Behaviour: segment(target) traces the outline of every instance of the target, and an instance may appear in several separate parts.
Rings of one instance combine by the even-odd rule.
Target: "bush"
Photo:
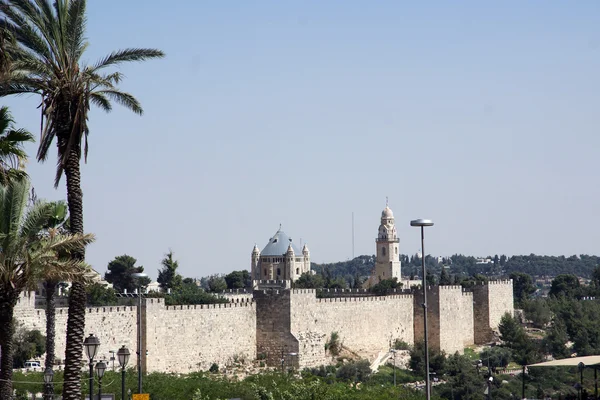
[[[369,377],[371,373],[370,364],[367,360],[360,360],[360,361],[349,363],[344,364],[337,370],[336,375],[337,378],[344,381],[357,382],[362,382],[366,381]]]
[[[209,369],[209,372],[214,373],[218,373],[219,369],[219,368],[218,364],[214,363],[213,363]]]
[[[409,350],[411,349],[410,345],[402,340],[398,339],[397,338],[394,342],[393,348],[396,350]]]
[[[327,352],[328,350],[331,355],[335,356],[339,355],[342,346],[341,345],[338,332],[332,332],[330,338],[326,344],[325,345],[325,349]]]

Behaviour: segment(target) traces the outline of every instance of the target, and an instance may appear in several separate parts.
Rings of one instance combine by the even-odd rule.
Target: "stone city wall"
[[[471,290],[473,291],[474,309],[473,313],[475,330],[474,337],[476,344],[484,344],[494,340],[495,335],[494,332],[498,330],[498,326],[502,317],[505,313],[514,314],[513,293],[513,287],[512,280],[505,280],[501,281],[491,281],[486,284],[479,284],[474,286]]]
[[[514,313],[513,290],[513,284],[512,280],[494,281],[488,282],[489,297],[490,301],[489,306],[489,325],[492,330],[497,330],[501,319],[504,314],[509,313],[512,317]]]
[[[98,352],[97,359],[109,360],[111,356],[110,351],[116,351],[123,345],[127,346],[133,354],[137,345],[137,307],[121,306],[111,307],[92,307],[86,309],[86,323],[85,330],[86,336],[92,333],[97,336],[101,344]],[[35,308],[35,292],[22,294],[16,307],[14,315],[16,320],[26,329],[31,330],[35,329],[40,330],[45,336],[46,328],[46,317],[44,308]],[[55,354],[60,366],[64,362],[66,341],[66,331],[68,308],[56,308],[56,319]],[[135,361],[135,355],[130,359]],[[83,360],[87,360],[85,354]]]
[[[325,351],[325,345],[333,332],[337,332],[343,346],[372,360],[377,357],[380,352],[387,351],[397,338],[411,344],[413,343],[413,300],[411,295],[394,295],[374,297],[316,298],[316,292],[312,289],[292,289],[290,300],[291,316],[291,332],[298,341],[299,355],[298,363],[300,367],[324,364],[331,357]]]
[[[165,306],[163,299],[146,299],[144,325],[144,348],[147,352],[144,362],[148,372],[156,371],[174,373],[186,373],[209,369],[214,362],[221,367],[240,361],[250,362],[256,359],[256,310],[254,301],[243,299],[231,303],[215,304]]]
[[[439,326],[440,348],[448,354],[453,354],[456,352],[463,353],[466,347],[474,344],[473,293],[464,291],[460,285],[438,286],[439,294]]]

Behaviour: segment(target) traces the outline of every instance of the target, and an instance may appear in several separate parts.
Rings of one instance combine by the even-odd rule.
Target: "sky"
[[[95,233],[98,241],[87,248],[87,261],[103,274],[110,259],[129,253],[154,278],[166,251],[173,250],[183,276],[194,277],[249,268],[252,247],[264,247],[280,225],[293,240],[308,244],[313,262],[335,262],[352,258],[352,217],[354,213],[354,255],[374,254],[379,219],[387,198],[395,216],[402,254],[415,254],[420,248],[419,230],[409,227],[410,219],[431,218],[436,224],[425,232],[425,253],[437,255],[599,254],[600,198],[598,155],[600,148],[600,2],[541,1],[465,2],[351,1],[253,2],[127,0],[88,1],[88,50],[83,58],[88,64],[118,48],[152,47],[164,50],[167,58],[121,66],[126,77],[120,87],[136,96],[146,111],[141,117],[116,105],[110,115],[96,109],[90,113],[89,162],[82,167],[85,231]],[[26,147],[32,158],[27,167],[39,198],[66,199],[64,181],[54,190],[55,156],[42,165],[35,161],[36,144]],[[39,97],[0,98],[0,104],[9,106],[18,124],[39,136]]]

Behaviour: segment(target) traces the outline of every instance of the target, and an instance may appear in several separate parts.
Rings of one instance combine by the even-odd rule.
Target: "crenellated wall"
[[[411,344],[413,343],[413,324],[412,295],[407,294],[371,297],[351,297],[317,298],[315,290],[309,289],[292,289],[290,296],[291,320],[291,332],[298,341],[299,351],[299,366],[319,365],[325,362],[329,356],[325,351],[325,344],[333,332],[338,332],[341,343],[347,348],[373,359],[382,351],[387,351],[397,338]]]
[[[410,344],[423,339],[423,301],[421,289],[412,293],[400,290],[387,296],[376,296],[363,290],[331,290],[320,293],[325,297],[318,298],[315,289],[291,289],[288,281],[255,281],[256,288],[251,291],[236,291],[222,294],[231,302],[220,304],[173,306],[165,306],[163,299],[150,298],[144,299],[142,309],[142,367],[149,372],[156,371],[182,373],[208,369],[215,362],[221,367],[243,359],[248,361],[264,358],[269,365],[280,366],[283,357],[285,366],[303,367],[320,365],[331,361],[331,356],[325,352],[325,345],[333,332],[337,332],[341,342],[345,347],[371,360],[390,348],[397,338]],[[461,352],[469,345],[486,343],[493,339],[501,318],[507,312],[513,314],[512,281],[495,281],[477,285],[467,292],[459,286],[438,286],[428,287],[429,346],[451,353]],[[137,306],[89,307],[86,312],[86,336],[94,332],[100,339],[99,359],[110,359],[110,350],[115,351],[125,344],[131,351],[130,367],[136,365],[137,333]],[[43,308],[37,308],[34,292],[21,295],[15,310],[15,317],[28,329],[45,330],[45,313]],[[56,308],[56,356],[63,360],[68,308]]]

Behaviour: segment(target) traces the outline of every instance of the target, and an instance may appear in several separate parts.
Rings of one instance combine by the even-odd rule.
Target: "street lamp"
[[[84,345],[86,353],[89,359],[89,365],[90,369],[89,378],[89,382],[90,400],[94,399],[93,398],[93,366],[94,368],[93,360],[97,353],[98,349],[100,345],[100,342],[98,338],[92,334],[84,340]]]
[[[129,359],[130,355],[130,353],[128,349],[123,345],[118,351],[117,354],[118,362],[122,369],[121,372],[121,380],[122,378],[121,386],[122,400],[125,400],[125,369]]]
[[[493,381],[493,377],[491,375],[488,379],[487,383],[488,387],[487,396],[487,400],[491,400],[491,385]]]
[[[105,362],[104,361],[100,361],[100,362],[96,364],[96,372],[98,379],[98,388],[99,386],[98,393],[98,400],[102,400],[102,379],[106,370],[107,367]]]
[[[578,365],[578,367],[580,374],[580,383],[578,393],[578,398],[581,400],[582,398],[583,380],[583,373],[585,366],[586,365],[582,362],[581,361]]]
[[[430,386],[429,363],[428,341],[427,320],[427,294],[426,273],[425,260],[424,239],[424,227],[434,226],[433,221],[426,219],[411,220],[410,225],[414,227],[420,227],[421,231],[422,272],[423,276],[422,280],[423,300],[424,322],[424,341],[425,361],[426,383],[426,399],[430,400]]]
[[[133,273],[132,276],[137,282],[138,290],[138,313],[137,334],[138,338],[137,349],[137,356],[138,382],[138,394],[142,394],[142,328],[142,310],[141,312],[142,304],[141,279],[149,277],[148,275],[140,272],[141,273]]]
[[[53,382],[54,372],[52,368],[46,368],[43,376],[44,382],[46,386],[51,386]],[[48,399],[46,400],[51,400],[51,398],[52,394],[47,394],[50,393],[54,393],[52,392],[46,391],[46,397],[48,397]]]

